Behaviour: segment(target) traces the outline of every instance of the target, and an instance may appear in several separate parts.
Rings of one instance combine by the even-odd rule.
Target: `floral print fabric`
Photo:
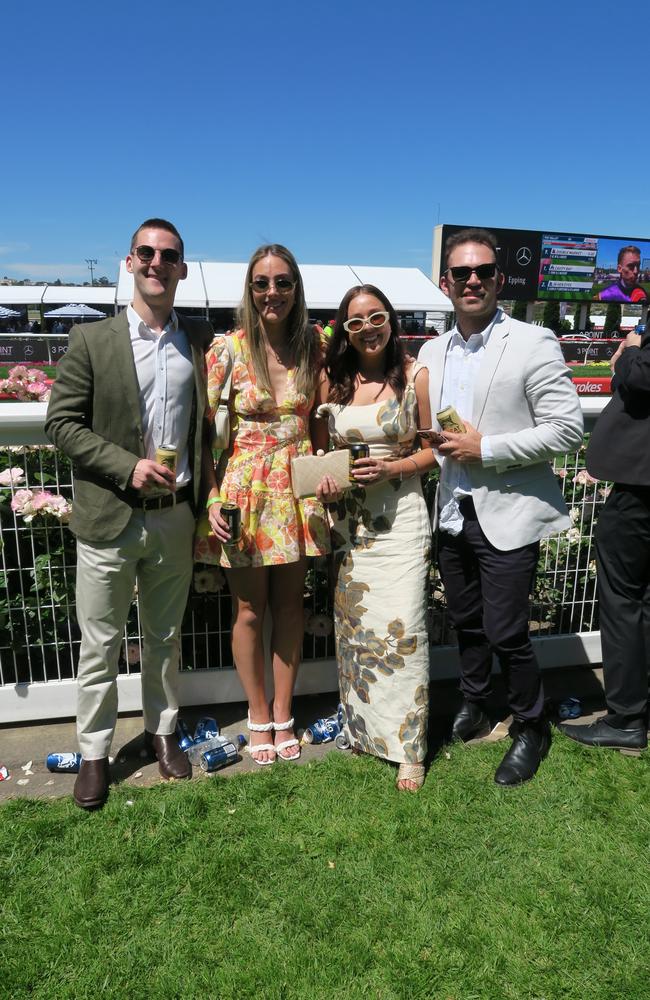
[[[425,758],[428,711],[429,654],[426,624],[426,586],[431,547],[431,529],[419,477],[400,482],[398,478],[369,487],[349,489],[332,514],[332,544],[337,568],[334,607],[339,682],[346,732],[353,747],[396,762],[421,762]],[[327,403],[331,432],[337,448],[358,440],[368,441],[371,455],[388,459],[411,453],[416,432],[416,404],[414,384],[409,381],[401,405],[395,399],[368,405],[342,407]]]
[[[290,462],[294,456],[311,454],[309,419],[313,400],[296,391],[292,371],[288,373],[285,399],[278,405],[270,393],[258,387],[250,359],[247,337],[243,330],[229,336],[233,360],[233,374],[231,396],[231,446],[220,462],[222,500],[237,503],[241,512],[242,537],[240,543],[222,547],[220,562],[224,567],[253,567],[296,562],[303,556],[316,556],[329,552],[329,532],[323,507],[314,499],[295,500],[291,489]],[[216,410],[231,362],[226,336],[217,336],[207,352],[208,407],[213,415]],[[212,562],[215,540],[209,536],[196,540],[195,560]]]

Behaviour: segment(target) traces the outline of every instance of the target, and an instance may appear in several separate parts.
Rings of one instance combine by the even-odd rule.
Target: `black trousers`
[[[487,539],[480,527],[471,497],[459,503],[464,519],[463,529],[457,537],[442,531],[438,532],[438,559],[451,620],[457,631],[461,664],[461,692],[469,702],[483,701],[490,694],[492,653],[498,657],[506,685],[509,705],[514,717],[521,721],[537,720],[543,713],[544,697],[539,667],[531,646],[528,629],[529,603],[539,552],[539,542],[508,551],[497,550]]]
[[[626,718],[643,719],[647,716],[648,700],[648,671],[650,647],[650,487],[630,486],[616,483],[601,512],[595,531],[595,542],[605,694],[610,713]]]

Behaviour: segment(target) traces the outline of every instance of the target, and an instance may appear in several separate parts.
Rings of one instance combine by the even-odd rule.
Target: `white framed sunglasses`
[[[388,311],[377,311],[365,318],[355,317],[349,319],[342,324],[345,331],[349,333],[356,333],[361,332],[365,325],[369,325],[375,329],[379,329],[389,321],[390,316]]]

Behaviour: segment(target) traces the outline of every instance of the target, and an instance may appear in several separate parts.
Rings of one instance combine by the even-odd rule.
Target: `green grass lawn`
[[[571,366],[571,375],[577,377],[611,377],[612,373],[609,363],[599,363]]]
[[[7,802],[0,811],[0,899],[1,925],[0,996],[52,999],[93,997],[232,1000],[359,998],[460,1000],[640,1000],[650,993],[650,923],[649,916],[650,774],[646,760],[586,750],[558,735],[537,779],[521,789],[503,790],[493,784],[493,774],[507,744],[452,748],[437,756],[420,795],[398,794],[393,787],[395,771],[381,762],[334,751],[319,763],[302,767],[278,764],[251,774],[140,790],[115,788],[104,811],[85,815],[68,800]]]

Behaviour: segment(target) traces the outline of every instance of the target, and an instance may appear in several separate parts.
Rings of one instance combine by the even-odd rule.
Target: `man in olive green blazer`
[[[176,287],[187,275],[182,238],[174,226],[164,219],[149,219],[136,230],[125,263],[134,278],[134,302],[115,318],[72,328],[67,353],[60,365],[52,391],[45,427],[50,440],[73,462],[74,498],[70,526],[77,538],[77,615],[82,635],[78,672],[77,732],[83,759],[74,790],[75,803],[88,810],[103,805],[108,794],[108,757],[117,718],[117,679],[119,654],[136,583],[143,636],[142,695],[146,744],[158,760],[163,777],[189,777],[191,770],[175,739],[180,627],[192,573],[192,541],[199,498],[202,449],[205,441],[205,350],[213,334],[207,322],[178,317],[173,309]],[[155,460],[156,447],[171,445],[177,452],[176,473]]]

